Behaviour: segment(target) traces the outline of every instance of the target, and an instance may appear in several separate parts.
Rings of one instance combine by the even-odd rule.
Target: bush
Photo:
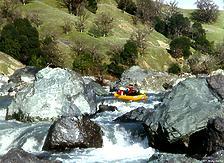
[[[109,73],[116,76],[116,77],[120,78],[125,69],[124,68],[122,65],[114,63],[113,61],[111,64],[109,64],[107,69],[108,73]]]
[[[136,60],[138,57],[138,50],[137,43],[135,41],[129,40],[128,40],[124,46],[124,48],[123,52],[121,52],[120,56],[123,64],[126,65],[130,66],[135,65],[136,61]]]
[[[95,14],[98,8],[97,5],[97,1],[95,0],[87,0],[86,8],[91,12]]]
[[[137,10],[137,6],[136,5],[132,0],[119,0],[118,3],[118,8],[122,10],[127,12],[128,13],[132,15],[135,15]]]
[[[177,74],[179,74],[181,72],[181,68],[180,67],[177,63],[174,63],[170,65],[168,69],[168,73]]]
[[[20,61],[25,64],[30,64],[31,62],[35,67],[36,61],[38,66],[40,64],[40,57],[42,58],[41,60],[44,60],[44,58],[41,54],[40,43],[39,38],[39,34],[36,28],[34,28],[31,24],[28,19],[17,19],[12,23],[10,23],[4,26],[1,32],[0,43],[0,51],[4,52],[19,60]],[[30,63],[31,59],[32,57],[32,62],[31,61]],[[41,62],[41,63],[45,63],[43,62]]]
[[[76,56],[73,62],[73,70],[77,71],[83,74],[88,74],[90,69],[94,67],[95,63],[93,62],[93,58],[91,54],[87,52],[85,52],[85,51],[80,54],[81,55]]]
[[[191,42],[189,38],[184,36],[180,37],[179,37],[172,40],[170,44],[170,51],[169,51],[172,57],[175,58],[179,58],[184,57],[185,59],[189,57],[191,54],[190,50],[191,44]]]
[[[198,9],[194,10],[191,14],[191,18],[195,21],[201,22],[204,23],[208,23],[215,22],[217,20],[219,12],[218,8],[218,4],[217,6],[213,1],[214,0],[197,0],[196,4]]]

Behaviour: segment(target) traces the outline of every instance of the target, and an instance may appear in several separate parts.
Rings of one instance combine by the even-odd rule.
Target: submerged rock
[[[61,161],[57,161],[56,159],[56,161],[46,160],[40,159],[34,155],[25,151],[21,149],[14,148],[10,150],[7,153],[1,157],[0,158],[0,162],[3,163],[61,163]]]
[[[102,132],[100,127],[96,123],[85,117],[63,117],[54,122],[54,123],[50,128],[48,132],[48,134],[43,147],[43,150],[55,150],[59,151],[72,148],[98,148],[102,147],[103,140],[102,137]]]
[[[15,98],[12,102],[8,107],[8,113],[6,117],[8,119],[16,118],[14,116],[21,116],[17,114],[19,113],[24,117],[28,117],[31,121],[48,120],[56,119],[58,117],[62,115],[69,115],[78,116],[85,113],[92,114],[96,112],[96,108],[95,93],[87,86],[84,83],[81,76],[76,73],[72,71],[58,68],[53,69],[48,67],[39,71],[35,76],[35,80],[30,84],[23,88],[16,94]]]

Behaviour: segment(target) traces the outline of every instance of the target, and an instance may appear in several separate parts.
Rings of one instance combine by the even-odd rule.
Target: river
[[[146,102],[127,102],[119,101],[112,99],[105,99],[104,104],[116,106],[118,110],[113,112],[109,112],[99,113],[96,117],[91,119],[100,125],[103,131],[103,147],[97,149],[93,148],[87,149],[75,149],[65,152],[51,153],[50,156],[51,161],[56,159],[66,163],[99,162],[141,162],[145,162],[154,154],[155,150],[148,146],[147,139],[142,126],[140,123],[119,123],[113,122],[114,119],[136,108],[141,107],[149,108],[153,109],[158,102],[151,93],[149,100]],[[42,147],[49,128],[51,124],[46,122],[34,123],[31,124],[18,122],[13,120],[11,121],[4,121],[1,116],[0,125],[0,155],[4,154],[10,149],[14,147],[20,147],[27,151],[35,154],[42,153]],[[1,115],[6,111],[0,110]]]

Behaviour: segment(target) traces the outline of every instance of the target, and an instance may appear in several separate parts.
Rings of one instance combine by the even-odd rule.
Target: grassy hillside
[[[221,10],[217,20],[215,23],[209,24],[203,24],[203,26],[206,31],[208,40],[213,41],[216,43],[218,43],[224,40],[224,11],[222,10]],[[182,10],[185,16],[190,17],[190,12],[191,14],[192,10]]]
[[[75,42],[80,40],[90,47],[95,46],[99,54],[104,58],[104,62],[108,64],[109,59],[106,52],[110,51],[112,46],[123,46],[130,37],[134,31],[135,31],[139,28],[144,28],[144,26],[140,23],[133,25],[131,15],[124,13],[117,8],[115,0],[100,0],[98,3],[98,9],[96,14],[89,13],[89,17],[87,20],[87,28],[85,32],[81,33],[76,31],[75,28],[68,34],[64,34],[62,28],[65,20],[69,20],[74,23],[77,19],[77,17],[68,13],[66,8],[59,6],[56,0],[32,0],[29,4],[25,5],[21,5],[20,8],[24,15],[29,13],[33,11],[38,11],[40,19],[44,22],[38,29],[42,38],[46,35],[50,33],[54,33],[57,37],[59,46],[62,53],[62,57],[64,62],[64,66],[67,67],[72,68],[72,64],[74,57],[74,52],[72,52],[70,48]],[[147,37],[147,46],[146,53],[143,57],[139,58],[138,62],[142,67],[155,69],[158,70],[164,70],[168,67],[166,66],[171,63],[172,59],[166,50],[169,41],[162,35],[154,31]],[[96,38],[89,35],[88,32],[93,25],[94,19],[102,12],[111,14],[110,15],[114,18],[113,29],[108,37],[104,37]]]

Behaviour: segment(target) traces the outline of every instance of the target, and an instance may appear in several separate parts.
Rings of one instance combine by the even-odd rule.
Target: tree
[[[179,2],[177,2],[174,0],[175,1],[170,1],[170,2],[165,5],[167,6],[164,6],[163,11],[164,9],[163,13],[164,11],[164,15],[165,19],[164,17],[165,20],[169,19],[172,15],[179,13],[178,6],[177,8],[178,3]]]
[[[135,32],[132,34],[131,40],[133,40],[136,44],[138,48],[138,50],[141,56],[142,55],[143,55],[147,46],[146,41],[147,43],[146,37],[150,34],[152,30],[150,27],[150,29],[146,29],[146,28],[144,29],[139,29]]]
[[[80,32],[84,32],[85,28],[85,23],[89,16],[86,12],[83,12],[82,14],[78,16],[78,20],[75,22],[75,26],[76,30]]]
[[[39,35],[38,31],[32,26],[28,19],[16,19],[13,23],[9,23],[3,27],[2,32],[1,30],[0,45],[0,51],[2,51],[10,55],[19,60],[23,63],[25,64],[29,64],[31,58],[40,58],[41,56],[40,46]],[[44,59],[43,61],[42,59],[43,63],[44,65]]]
[[[52,65],[56,67],[59,67],[63,66],[63,62],[61,57],[61,53],[57,44],[57,42],[54,36],[52,35],[49,35],[45,36],[41,43],[41,51],[44,56],[46,56],[46,61],[47,59],[48,64]]]
[[[138,17],[142,19],[143,22],[153,22],[154,18],[158,16],[161,16],[163,3],[162,0],[154,0],[156,1],[150,0],[137,0],[137,13]]]
[[[68,10],[70,14],[79,15],[82,11],[85,6],[90,12],[96,13],[97,7],[97,1],[95,0],[57,0],[58,2],[61,6],[65,6]]]
[[[27,4],[30,0],[20,0],[20,1],[23,5]]]
[[[113,16],[112,18],[109,14],[103,13],[101,13],[95,20],[94,22],[96,26],[96,28],[94,32],[95,35],[98,36],[105,36],[103,37],[107,36],[113,27],[113,19],[114,21]]]
[[[11,20],[13,19],[15,14],[17,13],[16,10],[18,6],[18,1],[16,0],[3,0],[3,1],[0,6],[0,14],[3,18],[7,18],[7,19]]]
[[[198,10],[193,11],[191,14],[192,19],[199,22],[206,23],[211,23],[216,21],[218,17],[219,12],[218,7],[219,6],[215,4],[213,0],[198,0],[196,1],[197,9]]]
[[[128,13],[132,15],[135,15],[137,10],[136,4],[131,0],[118,0],[118,6],[117,7],[122,10],[127,12]]]
[[[189,57],[191,54],[190,50],[191,44],[191,42],[189,38],[184,36],[180,36],[182,37],[178,37],[172,40],[170,44],[170,49],[169,51],[172,57],[175,58],[179,58],[184,57],[185,59]]]
[[[28,20],[37,26],[35,27],[39,27],[42,23],[43,25],[43,21],[39,18],[39,11],[35,10],[36,11],[32,11],[27,15],[27,19],[30,19]]]
[[[95,14],[98,8],[97,5],[97,0],[87,0],[86,7],[89,11]]]
[[[172,38],[177,37],[182,35],[184,36],[188,35],[188,34],[190,30],[190,20],[186,17],[183,16],[183,14],[180,14],[179,13],[172,15],[168,20],[168,29],[167,33],[168,31],[168,36]]]
[[[190,36],[191,39],[196,40],[196,39],[201,37],[206,36],[206,33],[202,26],[202,24],[198,22],[196,22],[192,25],[191,29]]]
[[[66,19],[64,19],[64,23],[62,27],[63,31],[63,33],[68,34],[72,29],[73,24],[72,24],[70,20]]]
[[[136,64],[136,60],[138,57],[138,48],[136,42],[132,40],[128,40],[124,46],[123,52],[121,52],[120,56],[122,60],[123,64],[130,66],[134,65]]]
[[[70,14],[79,15],[79,13],[81,9],[82,5],[83,7],[84,0],[58,0],[59,4],[62,6],[63,6],[67,7],[68,11]]]

